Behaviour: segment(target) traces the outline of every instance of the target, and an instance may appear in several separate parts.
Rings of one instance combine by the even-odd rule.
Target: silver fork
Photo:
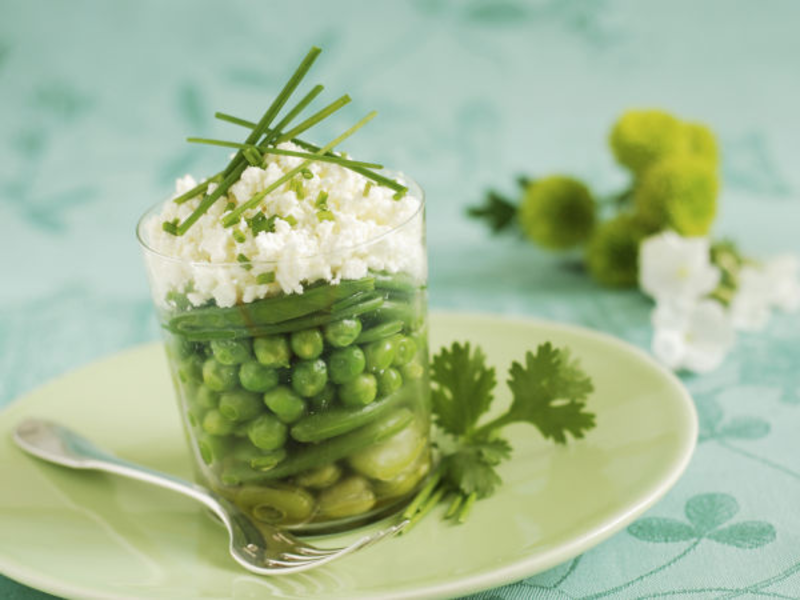
[[[397,533],[408,525],[408,519],[361,538],[347,546],[338,548],[319,548],[305,542],[283,530],[261,523],[256,527],[250,519],[231,502],[210,490],[185,480],[126,461],[98,448],[86,439],[58,424],[39,419],[27,419],[16,427],[12,437],[17,445],[25,451],[43,460],[76,469],[104,471],[157,485],[188,496],[202,503],[216,514],[228,530],[230,539],[229,550],[234,559],[249,571],[262,575],[290,574],[315,568],[373,544],[379,540]]]

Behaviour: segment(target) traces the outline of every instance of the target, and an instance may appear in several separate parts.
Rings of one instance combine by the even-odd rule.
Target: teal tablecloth
[[[132,227],[144,208],[168,194],[176,175],[209,173],[220,153],[182,143],[187,134],[225,135],[212,116],[215,109],[256,117],[296,60],[314,43],[326,49],[312,77],[355,98],[347,118],[376,107],[381,116],[347,145],[352,153],[401,167],[420,181],[428,193],[432,307],[533,315],[598,328],[645,347],[649,342],[648,303],[635,292],[606,292],[518,240],[491,239],[482,227],[465,219],[463,210],[489,186],[510,189],[514,175],[570,171],[609,192],[625,181],[604,145],[610,122],[627,107],[660,106],[709,124],[719,133],[724,151],[723,210],[716,232],[734,237],[753,255],[800,250],[800,35],[800,2],[523,0],[371,2],[211,2],[1,0],[0,5],[0,241],[3,281],[0,291],[0,406],[60,373],[117,350],[158,337]],[[702,425],[699,447],[684,478],[647,516],[660,518],[653,526],[624,531],[581,557],[542,575],[476,596],[488,599],[605,597],[800,598],[800,318],[777,316],[764,334],[740,336],[736,350],[717,373],[685,380],[696,398]],[[45,596],[6,579],[0,579],[0,597],[26,600]]]

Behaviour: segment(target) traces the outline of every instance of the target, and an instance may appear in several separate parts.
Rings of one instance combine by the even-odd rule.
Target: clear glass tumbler
[[[148,241],[146,224],[159,215],[161,204],[143,216],[136,231],[143,253],[178,402],[198,481],[236,503],[255,519],[307,532],[338,531],[366,523],[398,509],[413,495],[430,469],[430,405],[428,375],[427,278],[423,193],[413,184],[410,191],[420,199],[419,209],[410,219],[379,237],[354,245],[341,244],[324,255],[286,257],[274,263],[226,263],[192,262],[157,252]],[[292,270],[312,274],[303,284],[301,293],[285,293],[269,274]],[[235,290],[253,280],[265,283],[231,302],[197,293],[197,288]],[[324,277],[333,268],[342,275],[339,280]]]

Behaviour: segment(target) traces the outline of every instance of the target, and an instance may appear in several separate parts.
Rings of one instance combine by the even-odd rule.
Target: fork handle
[[[45,461],[75,469],[98,470],[145,482],[183,494],[201,502],[216,513],[220,514],[219,502],[212,493],[197,485],[181,478],[121,459],[95,445],[70,429],[46,420],[29,418],[20,423],[13,432],[13,440],[24,451]]]

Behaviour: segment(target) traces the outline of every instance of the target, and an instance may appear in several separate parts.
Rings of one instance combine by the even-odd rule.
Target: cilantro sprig
[[[522,363],[514,361],[509,369],[507,383],[512,395],[512,402],[508,409],[498,417],[482,424],[481,420],[491,407],[497,382],[495,368],[487,366],[482,348],[456,342],[449,348],[443,348],[431,361],[432,404],[436,433],[435,444],[440,456],[439,465],[426,485],[409,505],[403,515],[414,523],[419,520],[443,499],[450,498],[450,505],[444,516],[463,524],[476,501],[491,496],[502,483],[496,467],[512,456],[512,446],[501,435],[501,429],[513,423],[526,423],[534,426],[544,438],[559,444],[566,444],[569,438],[580,439],[595,426],[595,415],[586,410],[586,401],[594,389],[591,380],[566,348],[556,348],[549,342],[541,344],[535,352],[527,352]]]

